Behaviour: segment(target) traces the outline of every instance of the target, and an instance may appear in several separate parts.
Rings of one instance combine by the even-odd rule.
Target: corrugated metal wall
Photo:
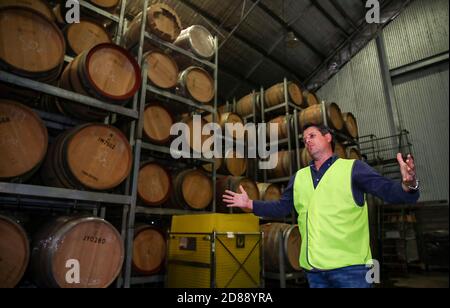
[[[418,177],[421,181],[421,199],[429,201],[440,200],[448,200],[449,195],[448,191],[449,183],[449,108],[448,104],[449,100],[449,85],[448,68],[446,70],[421,77],[410,81],[395,85],[394,88],[396,99],[406,127],[411,132],[411,141],[416,160]]]
[[[397,82],[394,86],[396,104],[405,129],[410,130],[410,137],[417,162],[417,170],[422,186],[421,201],[448,200],[449,172],[449,131],[448,106],[449,102],[448,65],[438,71],[425,70],[414,77]],[[324,86],[318,93],[321,99],[337,102],[344,111],[352,111],[357,117],[361,135],[372,134],[382,137],[391,135],[387,118],[386,100],[383,91],[382,80],[376,45],[374,40]],[[384,36],[390,70],[448,51],[449,41],[448,10],[448,0],[415,0],[398,18],[385,28]]]
[[[389,61],[390,69],[392,69],[430,57],[440,53],[448,51],[449,47],[449,0],[414,0],[406,10],[392,23],[385,28],[384,33],[386,49],[389,56]]]
[[[356,116],[358,123],[361,136],[374,134],[380,137],[390,135],[389,125],[379,125],[387,119],[387,109],[384,94],[380,68],[375,41],[371,41],[368,46],[357,55],[336,75],[324,86],[320,90],[318,93],[320,99],[330,102],[336,102],[340,107],[343,112],[351,112]]]

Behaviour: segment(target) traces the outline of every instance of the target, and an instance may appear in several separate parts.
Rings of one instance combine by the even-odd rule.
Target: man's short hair
[[[331,144],[333,152],[335,151],[335,138],[331,130],[326,126],[322,124],[318,125],[314,124],[307,124],[303,126],[303,132],[307,129],[311,127],[316,127],[324,137],[326,134],[330,134],[332,138]]]
[[[316,128],[320,131],[322,135],[331,134],[333,137],[332,132],[327,126],[326,126],[322,124],[318,125],[314,124],[307,124],[303,126],[303,131],[311,127],[315,127]]]

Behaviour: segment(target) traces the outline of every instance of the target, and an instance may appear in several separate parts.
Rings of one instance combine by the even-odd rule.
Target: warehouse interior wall
[[[373,134],[380,138],[398,134],[403,128],[410,132],[409,139],[413,146],[412,150],[416,160],[418,177],[421,182],[421,201],[448,200],[449,174],[449,108],[448,52],[449,46],[449,2],[445,0],[414,0],[402,14],[384,29],[382,37],[386,53],[387,64],[380,60],[380,53],[377,48],[375,40],[370,43],[324,86],[317,92],[322,100],[337,102],[343,111],[352,110],[357,118],[361,136]],[[400,68],[407,67],[428,59],[446,54],[445,61],[420,68],[396,78],[389,78],[393,91],[393,101],[389,102],[383,84],[382,65],[387,65],[390,72]],[[397,131],[392,131],[391,127],[392,112],[399,121]]]

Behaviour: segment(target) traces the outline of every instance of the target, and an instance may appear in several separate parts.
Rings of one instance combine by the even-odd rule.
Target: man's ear
[[[327,142],[331,143],[333,139],[332,135],[329,133],[327,133],[325,137],[326,137],[327,141]]]

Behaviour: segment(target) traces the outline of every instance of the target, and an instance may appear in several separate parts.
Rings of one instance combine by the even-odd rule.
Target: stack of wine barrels
[[[209,176],[208,176],[203,172],[199,170],[184,170],[173,175],[173,191],[170,202],[173,207],[192,210],[204,210],[213,202],[213,183]]]
[[[240,187],[241,185],[248,195],[249,199],[254,200],[260,200],[259,190],[256,183],[250,179],[245,177],[240,177],[226,176],[217,179],[216,186],[216,201],[218,206],[217,209],[218,212],[227,213],[230,211],[227,207],[227,204],[223,202],[222,197],[225,193],[226,190],[232,191],[241,194]]]
[[[81,94],[93,97],[106,102],[116,105],[124,105],[134,96],[141,86],[141,76],[140,69],[138,64],[131,54],[122,48],[116,45],[107,43],[98,45],[76,57],[65,69],[61,77],[60,86],[64,89]],[[108,115],[108,112],[94,108],[64,101],[60,101],[56,105],[61,112],[77,118],[89,120],[99,120]]]
[[[124,249],[121,236],[111,224],[102,219],[91,217],[68,217],[62,216],[45,226],[36,233],[33,239],[33,245],[31,261],[31,269],[34,280],[39,287],[54,288],[106,288],[116,279],[121,270],[124,258]],[[79,278],[75,273],[79,270]]]
[[[299,125],[301,130],[308,125],[324,125],[324,111],[321,104],[317,104],[307,108],[301,111],[299,115]],[[338,105],[334,103],[327,103],[325,107],[325,118],[326,116],[328,126],[335,130],[340,131],[344,128],[344,123],[341,111]]]
[[[0,215],[0,288],[14,288],[22,278],[27,268],[29,259],[30,251],[28,238],[26,233],[19,223],[8,217]]]
[[[281,190],[278,185],[270,183],[258,183],[257,185],[259,192],[260,196],[260,200],[265,201],[279,201],[282,195]]]
[[[133,256],[132,263],[133,269],[137,274],[146,275],[151,275],[156,273],[164,267],[166,256],[166,241],[165,236],[162,230],[153,226],[143,224],[135,226],[135,230],[133,244]]]
[[[282,253],[283,257],[284,267],[287,272],[297,271],[301,270],[299,263],[300,250],[301,246],[301,236],[297,225],[292,225],[276,223],[271,223],[267,224],[261,225],[261,231],[264,232],[264,260],[265,270],[268,272],[276,273],[280,271],[280,261],[279,254]]]
[[[131,170],[131,166],[133,159],[131,148],[127,138],[116,128],[108,125],[100,124],[86,124],[70,130],[60,135],[50,148],[41,172],[42,179],[47,185],[57,187],[77,189],[87,189],[99,191],[112,189],[122,183],[128,176]]]
[[[43,122],[35,112],[29,108],[16,102],[8,100],[0,99],[0,181],[12,181],[23,182],[30,178],[39,168],[45,157],[48,145],[48,132]]]

